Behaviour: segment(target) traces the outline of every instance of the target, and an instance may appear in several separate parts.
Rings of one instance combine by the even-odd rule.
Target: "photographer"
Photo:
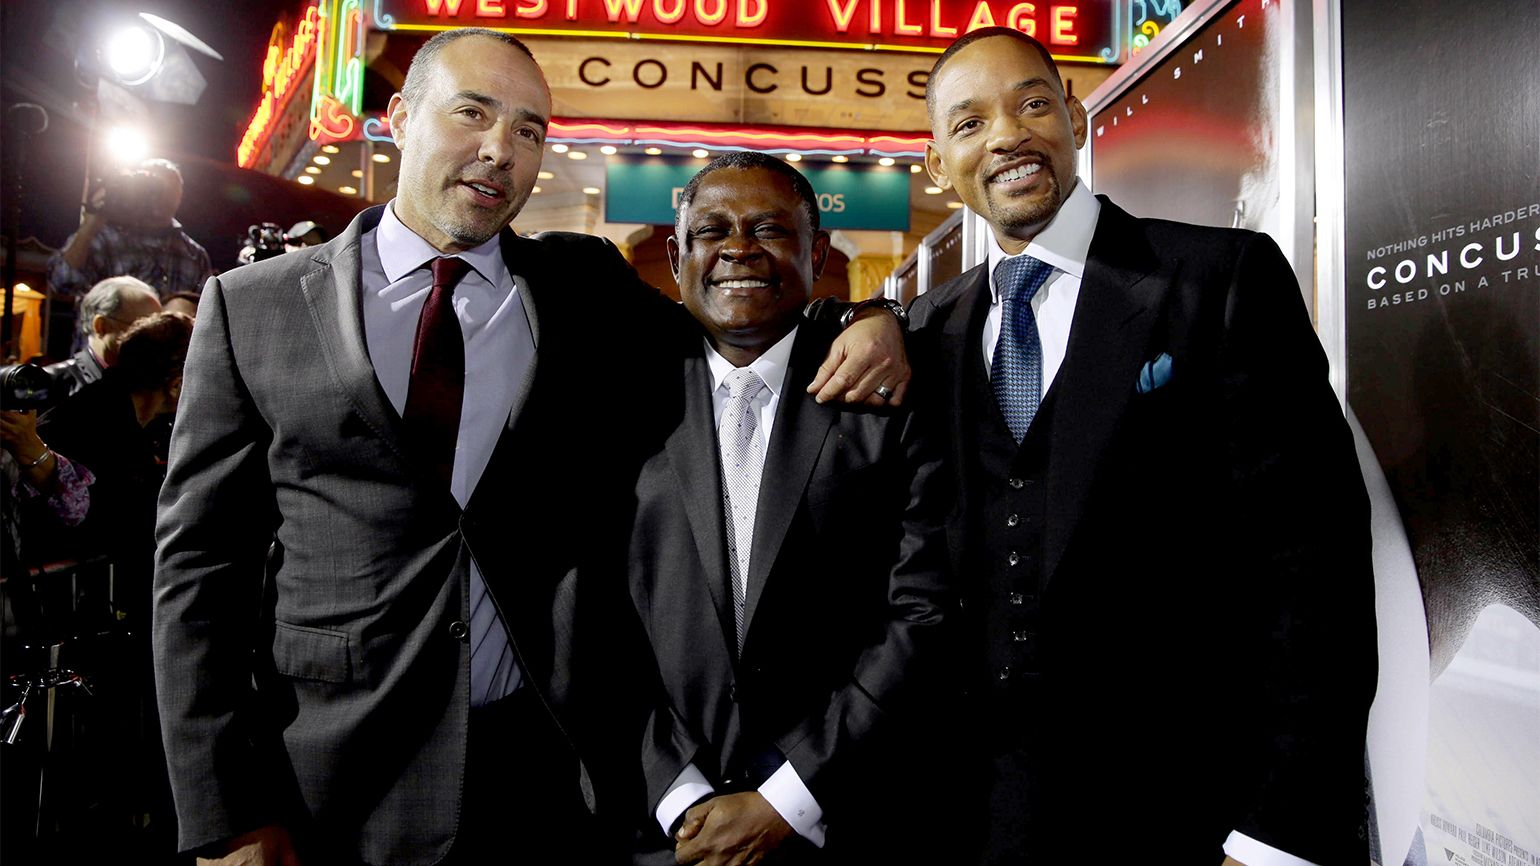
[[[160,311],[163,306],[150,286],[132,276],[118,276],[105,279],[96,284],[79,302],[77,329],[87,344],[70,358],[44,368],[52,379],[51,398],[55,404],[102,377],[104,370],[115,362],[119,344],[124,333],[138,320]]]
[[[80,524],[84,519],[90,504],[89,486],[95,481],[90,472],[54,451],[37,435],[37,409],[0,411],[0,470],[3,470],[5,499],[3,523],[4,531],[3,561],[6,574],[18,573],[12,570],[25,562],[29,551],[23,547],[23,527],[45,516],[60,526],[71,527]]]
[[[101,279],[121,275],[133,276],[147,283],[162,298],[181,292],[199,292],[212,271],[206,250],[181,230],[175,216],[183,195],[183,182],[178,167],[165,159],[151,159],[141,163],[137,169],[119,176],[91,196],[78,230],[48,262],[48,287],[55,296],[78,297]]]

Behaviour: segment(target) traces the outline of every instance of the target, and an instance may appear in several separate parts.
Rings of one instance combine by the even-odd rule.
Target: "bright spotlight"
[[[143,26],[131,25],[118,30],[110,36],[105,46],[105,58],[109,67],[125,86],[133,86],[146,82],[159,71],[165,56],[165,46],[161,36],[154,30]]]
[[[111,161],[126,165],[136,163],[145,158],[148,151],[148,141],[142,132],[132,127],[113,127],[107,133],[104,143],[104,151]]]

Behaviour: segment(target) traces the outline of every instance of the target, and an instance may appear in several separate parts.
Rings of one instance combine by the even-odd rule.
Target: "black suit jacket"
[[[329,862],[432,863],[454,842],[465,758],[470,645],[463,639],[469,560],[476,559],[506,623],[523,675],[582,761],[572,781],[592,810],[632,813],[635,793],[621,777],[635,746],[600,729],[624,702],[625,684],[607,680],[617,666],[605,656],[616,622],[633,623],[624,588],[576,580],[591,505],[626,476],[612,471],[606,426],[594,423],[590,389],[653,323],[678,317],[678,307],[644,286],[607,241],[579,235],[501,236],[505,260],[528,287],[521,295],[536,342],[535,360],[522,381],[508,381],[519,395],[486,469],[464,511],[403,441],[401,422],[375,377],[365,343],[360,300],[360,238],[381,216],[377,208],[366,211],[331,243],[243,267],[209,280],[194,333],[160,506],[154,620],[157,687],[184,849],[198,847],[277,820],[301,832]]]
[[[1040,836],[1049,849],[1079,845],[1078,831],[1115,833],[1153,858],[1207,863],[1232,829],[1319,864],[1365,862],[1363,744],[1376,667],[1367,499],[1346,422],[1327,379],[1327,366],[1286,260],[1265,235],[1134,218],[1103,198],[1062,366],[1052,384],[1041,593],[1041,685],[1023,705],[965,704],[964,726],[1038,731],[1032,743],[978,737],[994,751],[1017,748],[1039,755],[1043,778],[995,784],[1044,784],[1056,824]],[[911,312],[922,343],[935,346],[943,359],[942,417],[950,419],[953,466],[965,470],[981,426],[960,395],[984,376],[981,327],[989,301],[986,270],[980,266],[916,299]],[[1006,602],[986,592],[989,564],[979,556],[980,479],[955,471],[957,504],[947,527],[968,608],[976,612]],[[1170,380],[1146,394],[1135,391],[1142,368],[1163,352],[1174,360]],[[976,661],[964,673],[973,686],[994,673]]]
[[[652,816],[664,793],[686,764],[693,762],[721,793],[753,789],[785,758],[823,808],[830,850],[862,851],[881,834],[904,838],[896,827],[875,827],[875,815],[898,789],[887,782],[901,766],[923,765],[926,749],[906,737],[913,733],[942,666],[943,611],[949,603],[938,444],[922,433],[919,418],[907,412],[871,412],[818,404],[796,384],[809,380],[828,348],[833,333],[805,322],[798,333],[765,456],[748,577],[746,639],[738,659],[724,528],[724,504],[709,370],[698,330],[684,334],[658,400],[649,450],[636,485],[636,508],[629,550],[630,590],[656,659],[662,694],[648,726],[642,757],[648,792],[643,831],[651,848],[671,848]]]

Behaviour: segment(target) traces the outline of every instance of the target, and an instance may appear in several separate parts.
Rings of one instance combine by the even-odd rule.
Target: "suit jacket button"
[[[1017,552],[1013,551],[1008,554],[1007,561],[1009,566],[1016,566],[1020,561],[1020,557]]]
[[[1020,519],[1018,515],[1013,513],[1007,517],[1006,522],[1007,527],[1015,527],[1020,523]]]
[[[1020,592],[1011,592],[1009,595],[1009,603],[1013,605],[1024,605],[1024,594]]]
[[[1002,681],[1010,680],[1009,679],[1011,675],[1011,667],[1007,665],[1000,668],[997,675],[998,679]]]
[[[469,635],[470,631],[468,626],[465,622],[457,620],[450,624],[448,631],[451,638],[458,641],[468,642]]]
[[[736,686],[736,683],[729,683],[728,688],[728,696],[731,701],[737,702],[738,698]]]
[[[1008,482],[1010,487],[1013,489],[1019,490],[1023,488],[1025,484],[1025,480],[1018,478],[1011,478]]]

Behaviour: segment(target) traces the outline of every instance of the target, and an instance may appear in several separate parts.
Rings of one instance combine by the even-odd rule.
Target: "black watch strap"
[[[907,331],[909,324],[909,317],[907,311],[901,303],[893,299],[885,297],[874,297],[855,303],[840,316],[841,329],[848,328],[854,318],[860,311],[870,308],[881,308],[892,314],[897,320],[900,327]]]

